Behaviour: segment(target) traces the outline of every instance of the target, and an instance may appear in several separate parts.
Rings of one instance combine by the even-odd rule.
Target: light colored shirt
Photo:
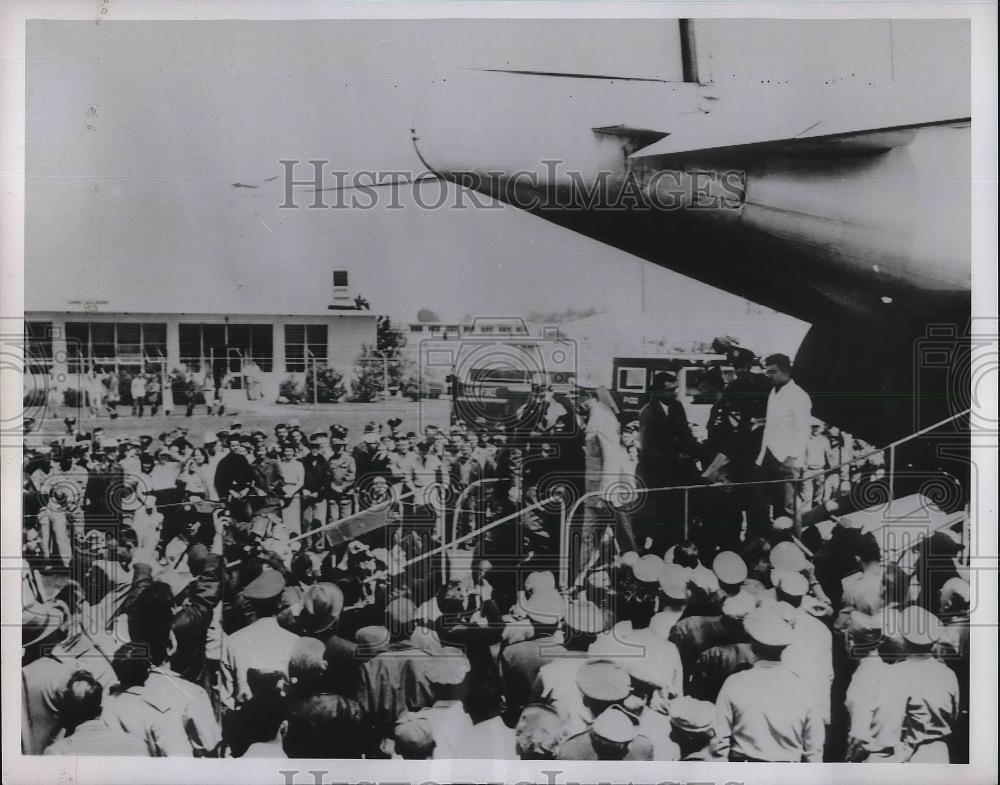
[[[807,444],[811,434],[812,403],[808,394],[791,379],[781,387],[772,389],[768,398],[762,446],[756,463],[760,466],[768,449],[777,460],[782,462],[790,457],[795,459],[797,465],[801,465],[805,458]]]
[[[930,657],[910,657],[892,666],[899,669],[897,675],[907,695],[902,734],[902,741],[912,749],[922,744],[942,740],[951,735],[952,728],[958,716],[959,687],[956,675],[947,665]]]
[[[668,699],[681,696],[683,688],[683,670],[679,652],[675,644],[661,638],[658,631],[651,628],[633,629],[630,622],[618,622],[611,632],[600,634],[587,651],[592,657],[611,660],[626,670],[635,678],[656,686]]]
[[[39,469],[34,472],[31,476],[32,481],[39,493],[46,501],[46,508],[51,511],[70,510],[78,509],[82,503],[89,475],[86,469],[75,466],[68,471],[63,471],[60,467],[54,465],[51,472],[47,475]]]
[[[100,755],[105,756],[148,756],[146,748],[141,739],[108,724],[102,717],[80,723],[71,735],[55,741],[44,751],[43,755],[72,756]]]
[[[232,708],[239,702],[248,699],[251,695],[247,680],[247,672],[250,668],[287,673],[292,650],[299,639],[297,635],[281,628],[274,617],[265,617],[231,634],[224,640],[220,672],[220,697],[225,706]]]
[[[435,743],[433,759],[453,759],[459,757],[459,751],[458,742],[461,737],[472,729],[472,721],[465,712],[461,700],[439,700],[433,705],[417,712],[417,716],[425,716],[431,727]]]
[[[154,466],[149,475],[151,483],[151,490],[155,491],[172,489],[176,487],[179,473],[179,465],[175,462],[169,462],[165,464],[158,464]]]
[[[256,742],[250,745],[240,758],[286,758],[288,757],[283,748],[283,742],[280,738],[265,742]]]
[[[305,469],[303,464],[298,459],[294,459],[288,460],[281,460],[278,464],[279,471],[282,478],[283,486],[286,496],[290,496],[296,493],[303,487],[305,476]]]
[[[638,726],[638,733],[651,741],[653,748],[653,760],[660,761],[676,761],[680,759],[680,748],[670,737],[672,726],[670,719],[667,715],[648,706],[641,711]]]
[[[201,467],[192,465],[189,470],[182,473],[178,476],[178,482],[182,484],[184,488],[189,494],[202,495],[207,495],[208,486],[204,477],[201,471]],[[213,483],[214,481],[214,471],[213,473]]]
[[[208,695],[203,688],[182,678],[167,667],[152,670],[144,685],[130,688],[119,695],[107,698],[104,715],[107,722],[145,741],[149,755],[157,757],[176,756],[189,757],[214,750],[221,740],[221,731],[215,719],[211,702]]]
[[[869,753],[895,751],[900,743],[903,718],[907,696],[900,681],[897,668],[884,662],[874,651],[863,658],[854,673],[846,693],[845,702],[850,718],[849,735],[858,740]]]
[[[591,407],[586,425],[585,436],[585,483],[587,493],[598,491],[607,494],[610,489],[618,485],[625,466],[623,455],[624,451],[620,443],[620,426],[612,410],[596,400]]]
[[[824,723],[829,723],[832,684],[834,675],[832,657],[833,645],[832,634],[825,624],[802,609],[797,607],[794,611],[794,633],[792,643],[784,649],[781,660],[783,664],[800,678],[803,684],[812,694]]]
[[[567,737],[587,730],[595,718],[584,702],[582,694],[576,682],[579,669],[591,658],[586,655],[572,652],[570,655],[559,658],[542,666],[539,672],[534,690],[537,697],[550,701],[552,706],[559,713]]]
[[[822,434],[817,434],[809,437],[806,447],[806,466],[810,468],[825,468],[830,444],[828,438]]]
[[[492,760],[517,760],[516,739],[514,730],[506,726],[500,717],[495,717],[474,725],[465,731],[456,742],[454,758],[459,759]]]
[[[215,485],[215,478],[218,464],[224,456],[219,452],[214,455],[208,456],[208,460],[203,464],[197,467],[196,470],[201,476],[208,499],[213,501],[218,500],[218,494]]]
[[[131,382],[130,388],[131,394],[133,398],[142,397],[146,395],[146,382],[140,377],[134,377]]]
[[[778,662],[760,660],[750,669],[733,674],[725,682],[716,701],[717,737],[734,752],[753,759],[775,762],[821,762],[824,742],[824,726],[812,695],[797,676]]]

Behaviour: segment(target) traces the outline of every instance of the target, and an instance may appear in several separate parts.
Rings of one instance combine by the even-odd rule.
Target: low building
[[[165,308],[162,295],[156,298],[156,310],[142,308],[142,301],[120,302],[113,300],[50,302],[39,292],[27,290],[25,315],[26,367],[30,373],[48,375],[60,389],[78,385],[80,377],[92,367],[104,372],[112,370],[126,376],[142,370],[164,373],[189,372],[202,381],[207,373],[227,376],[232,389],[241,389],[249,371],[260,380],[262,398],[274,401],[282,381],[290,377],[301,383],[311,365],[335,367],[349,383],[363,345],[375,345],[378,315],[360,308],[348,294],[347,271],[335,271],[332,296],[329,284],[303,285],[301,295],[293,298],[273,297],[265,287],[258,291],[241,290],[236,297],[215,296],[220,308],[212,312],[191,309],[191,303],[205,304],[204,296],[179,296],[174,308]]]

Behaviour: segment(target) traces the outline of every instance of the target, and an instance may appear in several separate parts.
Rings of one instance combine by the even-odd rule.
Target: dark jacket
[[[659,401],[654,400],[644,406],[639,415],[639,431],[640,447],[637,474],[649,488],[662,487],[685,482],[681,475],[682,459],[699,455],[700,447],[692,434],[683,405],[677,400],[665,401],[667,412]]]

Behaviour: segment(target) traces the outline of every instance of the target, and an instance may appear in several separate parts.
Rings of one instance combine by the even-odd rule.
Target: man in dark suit
[[[675,373],[659,372],[653,376],[649,401],[639,413],[639,454],[636,477],[646,489],[690,484],[696,477],[694,460],[700,455],[701,450],[691,431],[683,405],[677,399],[677,382]],[[646,494],[643,503],[635,516],[638,548],[643,551],[646,538],[652,538],[651,551],[660,554],[668,547],[684,539],[684,513],[683,492],[659,492]]]
[[[246,454],[246,449],[238,435],[231,435],[229,441],[230,451],[218,462],[215,478],[215,487],[220,500],[227,503],[229,511],[233,518],[239,521],[246,521],[250,519],[250,506],[247,499],[255,480],[255,475]]]

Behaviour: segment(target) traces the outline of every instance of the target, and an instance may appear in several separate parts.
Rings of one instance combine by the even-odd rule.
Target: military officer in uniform
[[[327,521],[331,523],[347,517],[353,513],[353,494],[356,475],[355,459],[346,450],[348,430],[340,426],[332,426],[330,436],[331,453],[328,459],[327,484]],[[332,530],[327,530],[327,541],[332,544]]]
[[[676,744],[679,750],[679,759],[683,761],[717,761],[721,759],[713,743],[715,736],[715,708],[713,703],[688,696],[683,696],[669,703],[669,714],[671,725],[670,739]]]
[[[933,648],[940,635],[940,619],[919,606],[911,605],[902,612],[900,627],[906,646],[906,657],[892,667],[900,670],[899,678],[907,693],[901,739],[903,749],[902,760],[914,763],[950,763],[948,743],[959,714],[959,684],[955,673],[944,663],[934,658]]]
[[[620,706],[615,705],[608,708],[597,717],[589,730],[566,739],[561,745],[557,756],[558,760],[653,760],[653,744],[648,738],[638,733],[638,724],[635,718]]]
[[[757,661],[751,669],[733,674],[726,680],[716,702],[717,730],[723,747],[727,747],[730,762],[821,762],[824,743],[824,724],[819,709],[814,703],[813,694],[799,678],[781,663],[782,652],[793,640],[793,631],[790,625],[770,608],[759,608],[750,613],[744,621],[744,629],[751,639]]]
[[[253,607],[257,620],[225,638],[221,666],[220,692],[223,705],[231,709],[251,696],[246,673],[252,668],[261,671],[281,672],[287,676],[291,654],[300,636],[279,627],[276,617],[279,607],[279,601],[285,588],[285,580],[282,574],[276,570],[266,569],[244,589],[242,595]]]

